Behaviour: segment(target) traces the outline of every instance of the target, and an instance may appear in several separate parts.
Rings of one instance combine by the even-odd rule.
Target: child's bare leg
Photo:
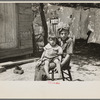
[[[49,67],[49,60],[46,60],[45,62],[44,69],[48,78],[50,78],[49,71],[48,73]]]
[[[56,64],[56,68],[58,71],[59,77],[61,78],[62,77],[61,72],[61,65],[60,67],[61,63],[58,59],[55,59],[54,61]]]

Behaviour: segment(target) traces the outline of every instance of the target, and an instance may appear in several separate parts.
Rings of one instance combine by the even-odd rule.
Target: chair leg
[[[54,81],[54,70],[52,70],[52,81]]]
[[[65,81],[65,79],[64,75],[63,70],[61,70],[63,81]]]
[[[68,73],[69,75],[70,81],[72,81],[72,77],[71,74],[70,69],[68,69]]]

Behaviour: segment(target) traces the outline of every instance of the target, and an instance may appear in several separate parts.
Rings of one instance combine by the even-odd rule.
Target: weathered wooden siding
[[[32,28],[33,14],[31,8],[31,4],[18,4],[18,12],[19,10],[18,15],[19,19],[18,17],[19,21],[18,19],[19,23],[18,24],[19,26],[19,30],[18,30],[20,37],[20,44],[21,48],[27,48],[32,47]]]
[[[10,57],[22,55],[29,54],[33,52],[32,47],[32,28],[31,24],[32,25],[33,18],[32,14],[33,15],[31,8],[31,4],[24,4],[20,3],[22,4],[6,3],[0,3],[0,59]]]
[[[17,47],[17,37],[16,34],[17,36],[16,32],[16,28],[17,30],[16,25],[16,12],[15,5],[13,4],[0,4],[0,49],[6,49],[13,48]]]

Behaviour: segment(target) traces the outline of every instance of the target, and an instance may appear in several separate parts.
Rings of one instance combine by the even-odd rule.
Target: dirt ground
[[[76,41],[76,42],[74,50],[74,53],[72,57],[71,64],[70,63],[71,67],[71,72],[73,80],[74,81],[100,81],[100,45],[98,44],[87,44],[86,41],[82,40],[80,40]],[[36,61],[34,62],[25,64],[21,65],[21,66],[24,71],[25,72],[21,75],[13,73],[14,68],[9,69],[2,73],[0,73],[0,80],[3,81],[34,81],[34,71],[36,63]]]

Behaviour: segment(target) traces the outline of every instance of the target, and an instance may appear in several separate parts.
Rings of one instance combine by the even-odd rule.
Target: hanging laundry
[[[71,17],[73,12],[73,8],[69,7],[63,7],[62,9],[64,10],[61,10],[58,16],[59,16],[61,22],[65,23],[63,24],[68,24],[69,25],[71,21]],[[61,9],[61,8],[60,7],[60,9]]]
[[[87,39],[88,25],[88,21],[89,9],[84,10],[84,8],[81,9],[80,23],[80,30],[81,28],[80,33],[80,38],[85,39]]]
[[[81,9],[74,9],[73,12],[74,21],[73,21],[71,29],[73,35],[74,34],[76,38],[76,39],[80,39],[81,36],[80,31],[80,19]]]
[[[94,35],[95,33],[94,37],[95,39],[95,43],[100,43],[100,9],[98,8],[96,8],[95,15],[95,30]]]
[[[71,17],[73,12],[73,8],[69,7],[56,6],[50,5],[48,8],[48,13],[46,15],[47,17],[45,18],[49,17],[47,21],[48,31],[48,33],[53,30],[53,28],[56,28],[56,32],[57,32],[58,29],[66,25],[67,28],[71,22],[72,18]],[[52,23],[50,23],[52,19],[53,21],[53,12],[57,13],[56,14],[55,16],[56,16],[58,23],[54,26],[56,27],[53,27]],[[58,33],[56,33],[56,34],[57,34]]]
[[[88,25],[88,30],[92,31],[91,32],[90,37],[89,35],[88,43],[92,42],[95,43],[96,42],[95,33],[95,16],[96,8],[90,8],[88,20],[89,24]]]

